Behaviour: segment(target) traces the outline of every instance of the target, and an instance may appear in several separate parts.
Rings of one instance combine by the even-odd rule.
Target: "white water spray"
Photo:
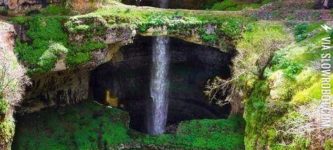
[[[168,109],[168,102],[167,98],[168,88],[168,79],[167,79],[169,64],[168,47],[169,39],[166,37],[158,37],[154,39],[153,48],[153,61],[152,76],[150,88],[150,92],[152,100],[150,117],[148,125],[148,133],[155,135],[161,134],[164,133],[166,124]]]

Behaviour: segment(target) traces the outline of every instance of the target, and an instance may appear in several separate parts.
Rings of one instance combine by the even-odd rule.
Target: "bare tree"
[[[25,70],[18,62],[16,57],[12,51],[7,51],[1,47],[0,48],[0,96],[5,98],[7,100],[10,105],[15,106],[21,100],[23,91],[23,87],[24,85],[29,83],[28,79],[25,75]]]

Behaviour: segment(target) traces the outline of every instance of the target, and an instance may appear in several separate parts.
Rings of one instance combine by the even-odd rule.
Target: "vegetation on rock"
[[[0,37],[0,149],[6,149],[10,148],[13,138],[15,131],[15,125],[13,117],[14,107],[18,105],[21,100],[24,86],[27,83],[29,83],[27,78],[25,75],[25,70],[19,63],[12,50],[13,46],[10,42],[14,40],[11,35],[14,33],[12,26],[4,22],[0,22],[0,33],[2,37]]]
[[[329,34],[324,31],[317,22],[308,24],[302,23],[293,25],[294,27],[295,38],[298,43],[292,43],[283,47],[276,51],[274,56],[269,64],[265,69],[263,78],[255,80],[251,94],[245,101],[245,113],[244,117],[247,123],[245,141],[246,149],[262,149],[269,146],[272,149],[303,149],[324,148],[323,143],[329,143],[331,135],[321,133],[322,129],[317,126],[318,122],[315,118],[319,115],[317,109],[319,108],[321,95],[320,86],[320,76],[314,64],[314,63],[320,59],[321,43],[321,39]],[[323,136],[320,140],[316,139],[317,136]]]
[[[263,5],[271,2],[273,0],[257,0],[254,2],[244,2],[237,0],[223,0],[222,2],[218,2],[213,5],[212,8],[214,10],[225,10],[232,11],[241,10],[247,8],[258,8]]]
[[[236,103],[238,109],[235,114],[242,111],[240,106],[244,105],[244,113],[243,118],[238,116],[223,120],[195,120],[182,122],[175,134],[166,134],[159,136],[151,136],[139,134],[128,129],[128,115],[119,109],[108,108],[91,103],[85,103],[69,107],[46,110],[40,112],[23,116],[17,128],[15,139],[14,149],[113,149],[126,146],[151,147],[159,147],[167,149],[267,149],[278,150],[321,149],[330,150],[333,146],[333,140],[332,129],[319,129],[318,122],[319,109],[322,102],[320,64],[322,38],[329,37],[333,38],[333,31],[327,32],[320,28],[324,21],[312,22],[312,18],[331,18],[329,11],[312,10],[308,13],[292,10],[296,15],[289,15],[289,11],[283,12],[274,9],[283,5],[271,5],[252,13],[246,8],[259,8],[272,0],[260,0],[253,2],[241,2],[237,0],[229,0],[219,1],[214,4],[209,4],[208,9],[229,11],[162,9],[147,7],[126,6],[111,0],[106,2],[113,3],[100,8],[95,6],[107,1],[90,1],[76,0],[72,3],[67,0],[68,7],[51,5],[43,9],[9,19],[27,34],[20,34],[15,43],[15,52],[19,60],[27,67],[30,74],[51,72],[59,62],[65,62],[65,69],[80,67],[94,60],[94,52],[105,51],[115,43],[128,44],[136,34],[155,36],[162,35],[172,36],[185,39],[194,38],[203,44],[218,47],[222,50],[237,50],[237,54],[233,61],[233,78],[225,80],[218,78],[208,86],[206,93],[215,93],[229,91],[230,95],[225,99],[218,99],[212,102],[219,104]],[[23,84],[27,82],[24,71],[14,56],[7,57],[7,50],[0,49],[0,146],[11,144],[15,126],[12,115],[13,109],[21,99]],[[284,21],[262,21],[255,19],[282,19]],[[7,11],[0,10],[0,14],[7,14]],[[82,12],[91,11],[86,14],[80,14],[76,11]],[[333,90],[333,82],[331,81],[331,90]],[[333,79],[331,72],[328,76]],[[309,5],[305,1],[302,5]]]

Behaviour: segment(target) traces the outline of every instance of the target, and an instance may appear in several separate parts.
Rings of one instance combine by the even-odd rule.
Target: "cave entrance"
[[[225,79],[231,77],[231,72],[230,68],[231,64],[232,54],[222,52],[218,49],[186,42],[175,38],[170,38],[169,48],[170,62],[168,77],[169,81],[168,98],[169,102],[167,124],[167,130],[172,131],[177,124],[182,121],[196,119],[207,119],[226,118],[230,112],[231,106],[227,105],[223,108],[210,104],[203,92],[207,81],[215,76],[219,76]],[[139,36],[135,38],[134,43],[123,47],[118,51],[113,60],[102,65],[93,70],[91,74],[90,89],[93,99],[99,102],[121,108],[129,112],[130,116],[130,128],[143,132],[147,132],[146,123],[146,115],[149,107],[151,70],[152,62],[152,45],[154,37],[147,37]]]

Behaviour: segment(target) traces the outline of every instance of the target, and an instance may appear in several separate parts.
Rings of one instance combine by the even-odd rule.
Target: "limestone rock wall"
[[[0,0],[0,6],[5,6],[10,10],[19,11],[30,10],[39,9],[46,5],[51,4],[59,3],[62,1],[60,0]]]
[[[19,63],[13,51],[15,38],[15,32],[14,27],[10,24],[0,21],[0,82],[0,100],[1,104],[0,119],[0,150],[6,150],[10,148],[13,138],[15,131],[15,127],[13,115],[14,111],[14,107],[18,105],[22,97],[24,83],[28,81],[24,74],[25,74],[25,70]]]
[[[47,107],[58,106],[62,106],[70,104],[74,104],[84,100],[88,99],[89,72],[89,70],[71,70],[55,72],[51,72],[46,74],[32,76],[32,85],[27,88],[26,97],[23,103],[21,108],[19,108],[19,113],[28,113],[35,112]]]

